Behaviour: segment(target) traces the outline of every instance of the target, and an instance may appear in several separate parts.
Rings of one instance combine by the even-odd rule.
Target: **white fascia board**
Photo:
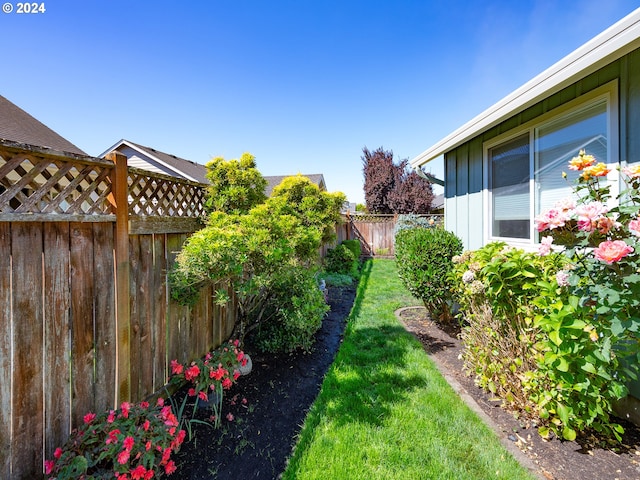
[[[533,105],[623,56],[640,47],[640,7],[633,12],[504,98],[411,160],[411,167],[416,168],[451,150]]]
[[[114,145],[109,149],[104,152],[99,156],[102,157],[112,151],[121,145],[125,145],[137,151],[142,155],[150,158],[162,165],[166,168],[170,170],[179,174],[188,180],[200,183],[200,181],[194,178],[182,171],[177,169],[173,166],[163,161],[145,149],[141,149],[140,146],[134,144],[129,141],[122,139]]]

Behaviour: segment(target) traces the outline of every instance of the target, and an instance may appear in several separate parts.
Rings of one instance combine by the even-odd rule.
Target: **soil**
[[[346,322],[355,298],[355,287],[331,288],[327,291],[330,310],[323,321],[322,327],[316,334],[316,340],[312,352],[280,355],[261,355],[248,343],[243,350],[251,356],[253,368],[251,374],[239,378],[237,382],[225,395],[223,402],[222,423],[220,428],[215,430],[209,426],[195,423],[191,442],[186,440],[175,459],[178,470],[170,477],[184,480],[225,479],[265,480],[278,478],[283,472],[307,413],[318,393],[325,374],[332,362],[341,342]],[[207,420],[211,413],[207,408],[197,411],[196,419]],[[230,422],[226,417],[230,412],[234,417]],[[183,391],[176,395],[178,401]],[[192,411],[187,404],[186,412]]]
[[[224,399],[222,426],[216,430],[204,424],[194,424],[191,440],[186,440],[175,459],[178,469],[170,478],[190,480],[219,479],[277,479],[285,469],[305,417],[320,388],[324,376],[332,362],[341,342],[346,322],[355,298],[355,288],[330,288],[328,299],[331,309],[316,336],[313,352],[288,355],[260,355],[247,344],[244,349],[252,357],[253,371],[247,376],[241,377]],[[464,374],[460,357],[462,348],[455,329],[444,330],[430,319],[423,307],[409,307],[396,312],[406,329],[415,335],[446,378],[460,395],[498,435],[502,442],[522,464],[541,479],[566,480],[640,479],[640,430],[632,424],[621,421],[626,430],[622,447],[611,449],[594,447],[586,438],[579,443],[554,439],[546,441],[539,436],[535,426],[520,420],[500,406],[500,401],[477,387],[472,378]],[[203,409],[197,412],[196,419],[207,420],[211,412]],[[231,422],[225,417],[229,412],[234,416]]]

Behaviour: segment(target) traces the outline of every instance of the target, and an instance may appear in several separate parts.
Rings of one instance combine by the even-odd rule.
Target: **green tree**
[[[297,274],[295,270],[304,267],[308,268],[319,262],[319,249],[323,242],[335,235],[335,225],[339,218],[344,195],[323,192],[305,177],[298,176],[285,179],[270,198],[243,214],[217,211],[211,214],[207,226],[190,237],[183,246],[171,274],[171,296],[182,304],[193,303],[202,287],[208,283],[230,285],[235,293],[238,306],[238,320],[233,334],[242,341],[247,333],[272,319],[278,312],[272,302],[278,285],[286,283],[285,277]],[[216,297],[221,304],[230,300],[223,290],[219,290]]]
[[[243,153],[240,159],[226,160],[222,157],[216,157],[206,164],[208,171],[206,175],[210,182],[206,207],[209,212],[218,211],[229,213],[246,213],[253,207],[265,201],[266,197],[264,192],[267,182],[256,167],[255,157],[248,153]]]

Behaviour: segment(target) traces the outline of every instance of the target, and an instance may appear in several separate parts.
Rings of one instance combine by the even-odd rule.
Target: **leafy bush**
[[[314,335],[321,326],[323,317],[329,309],[318,286],[313,272],[305,268],[291,268],[284,271],[271,286],[271,296],[267,303],[264,313],[266,320],[260,322],[260,327],[256,332],[256,344],[262,351],[273,352],[291,352],[300,348],[308,352],[313,345]]]
[[[357,262],[356,258],[350,249],[343,243],[341,243],[334,248],[328,249],[324,261],[326,271],[331,273],[350,274],[357,268]]]
[[[443,229],[412,228],[400,231],[395,238],[396,250],[396,259],[399,275],[407,289],[417,298],[421,299],[429,310],[441,320],[450,320],[450,306],[452,299],[452,281],[449,275],[453,267],[451,259],[462,251],[462,241],[454,234]]]
[[[87,413],[83,419],[83,424],[72,431],[70,437],[64,446],[55,450],[54,459],[45,461],[45,471],[47,478],[60,480],[81,478],[110,479],[120,476],[127,478],[159,478],[165,475],[171,475],[177,468],[171,456],[178,451],[186,435],[185,430],[179,429],[180,422],[170,405],[166,405],[161,397],[156,405],[150,405],[147,401],[138,404],[122,403],[119,409],[97,413]]]
[[[524,379],[534,377],[538,369],[534,353],[536,343],[540,337],[540,330],[534,326],[535,309],[533,302],[542,292],[537,282],[551,282],[563,263],[563,257],[557,254],[544,257],[518,249],[508,247],[502,242],[493,242],[476,251],[454,257],[455,294],[466,323],[462,331],[462,341],[465,347],[463,354],[466,370],[473,373],[478,384],[504,399],[512,408],[534,414],[535,406],[526,391]]]
[[[350,250],[353,254],[355,259],[357,260],[361,257],[362,253],[360,241],[356,239],[352,239],[354,240],[343,240],[341,243]]]
[[[569,439],[575,438],[577,432],[590,428],[621,439],[622,428],[611,416],[614,402],[627,394],[627,384],[638,377],[640,346],[637,336],[640,326],[638,311],[640,307],[640,240],[640,165],[622,168],[622,178],[626,186],[615,200],[616,207],[609,208],[611,197],[609,184],[601,184],[600,179],[607,176],[609,168],[581,150],[579,155],[570,161],[568,168],[580,172],[574,188],[575,198],[564,199],[551,209],[536,218],[538,231],[547,235],[541,239],[540,254],[549,254],[554,241],[566,247],[564,253],[572,264],[557,287],[552,283],[544,284],[542,293],[535,303],[540,313],[535,317],[536,325],[547,334],[540,346],[540,368],[546,376],[548,384],[531,382],[531,394],[538,403],[541,416],[549,419],[548,430]]]

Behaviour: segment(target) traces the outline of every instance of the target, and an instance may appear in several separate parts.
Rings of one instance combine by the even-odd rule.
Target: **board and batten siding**
[[[583,95],[612,81],[618,81],[619,101],[619,150],[620,160],[632,163],[640,162],[640,49],[637,49],[519,113],[473,139],[446,153],[444,157],[446,183],[445,188],[445,228],[455,232],[462,240],[465,249],[478,249],[486,243],[484,224],[490,221],[487,217],[488,210],[483,193],[486,183],[483,177],[483,143],[523,125]]]

